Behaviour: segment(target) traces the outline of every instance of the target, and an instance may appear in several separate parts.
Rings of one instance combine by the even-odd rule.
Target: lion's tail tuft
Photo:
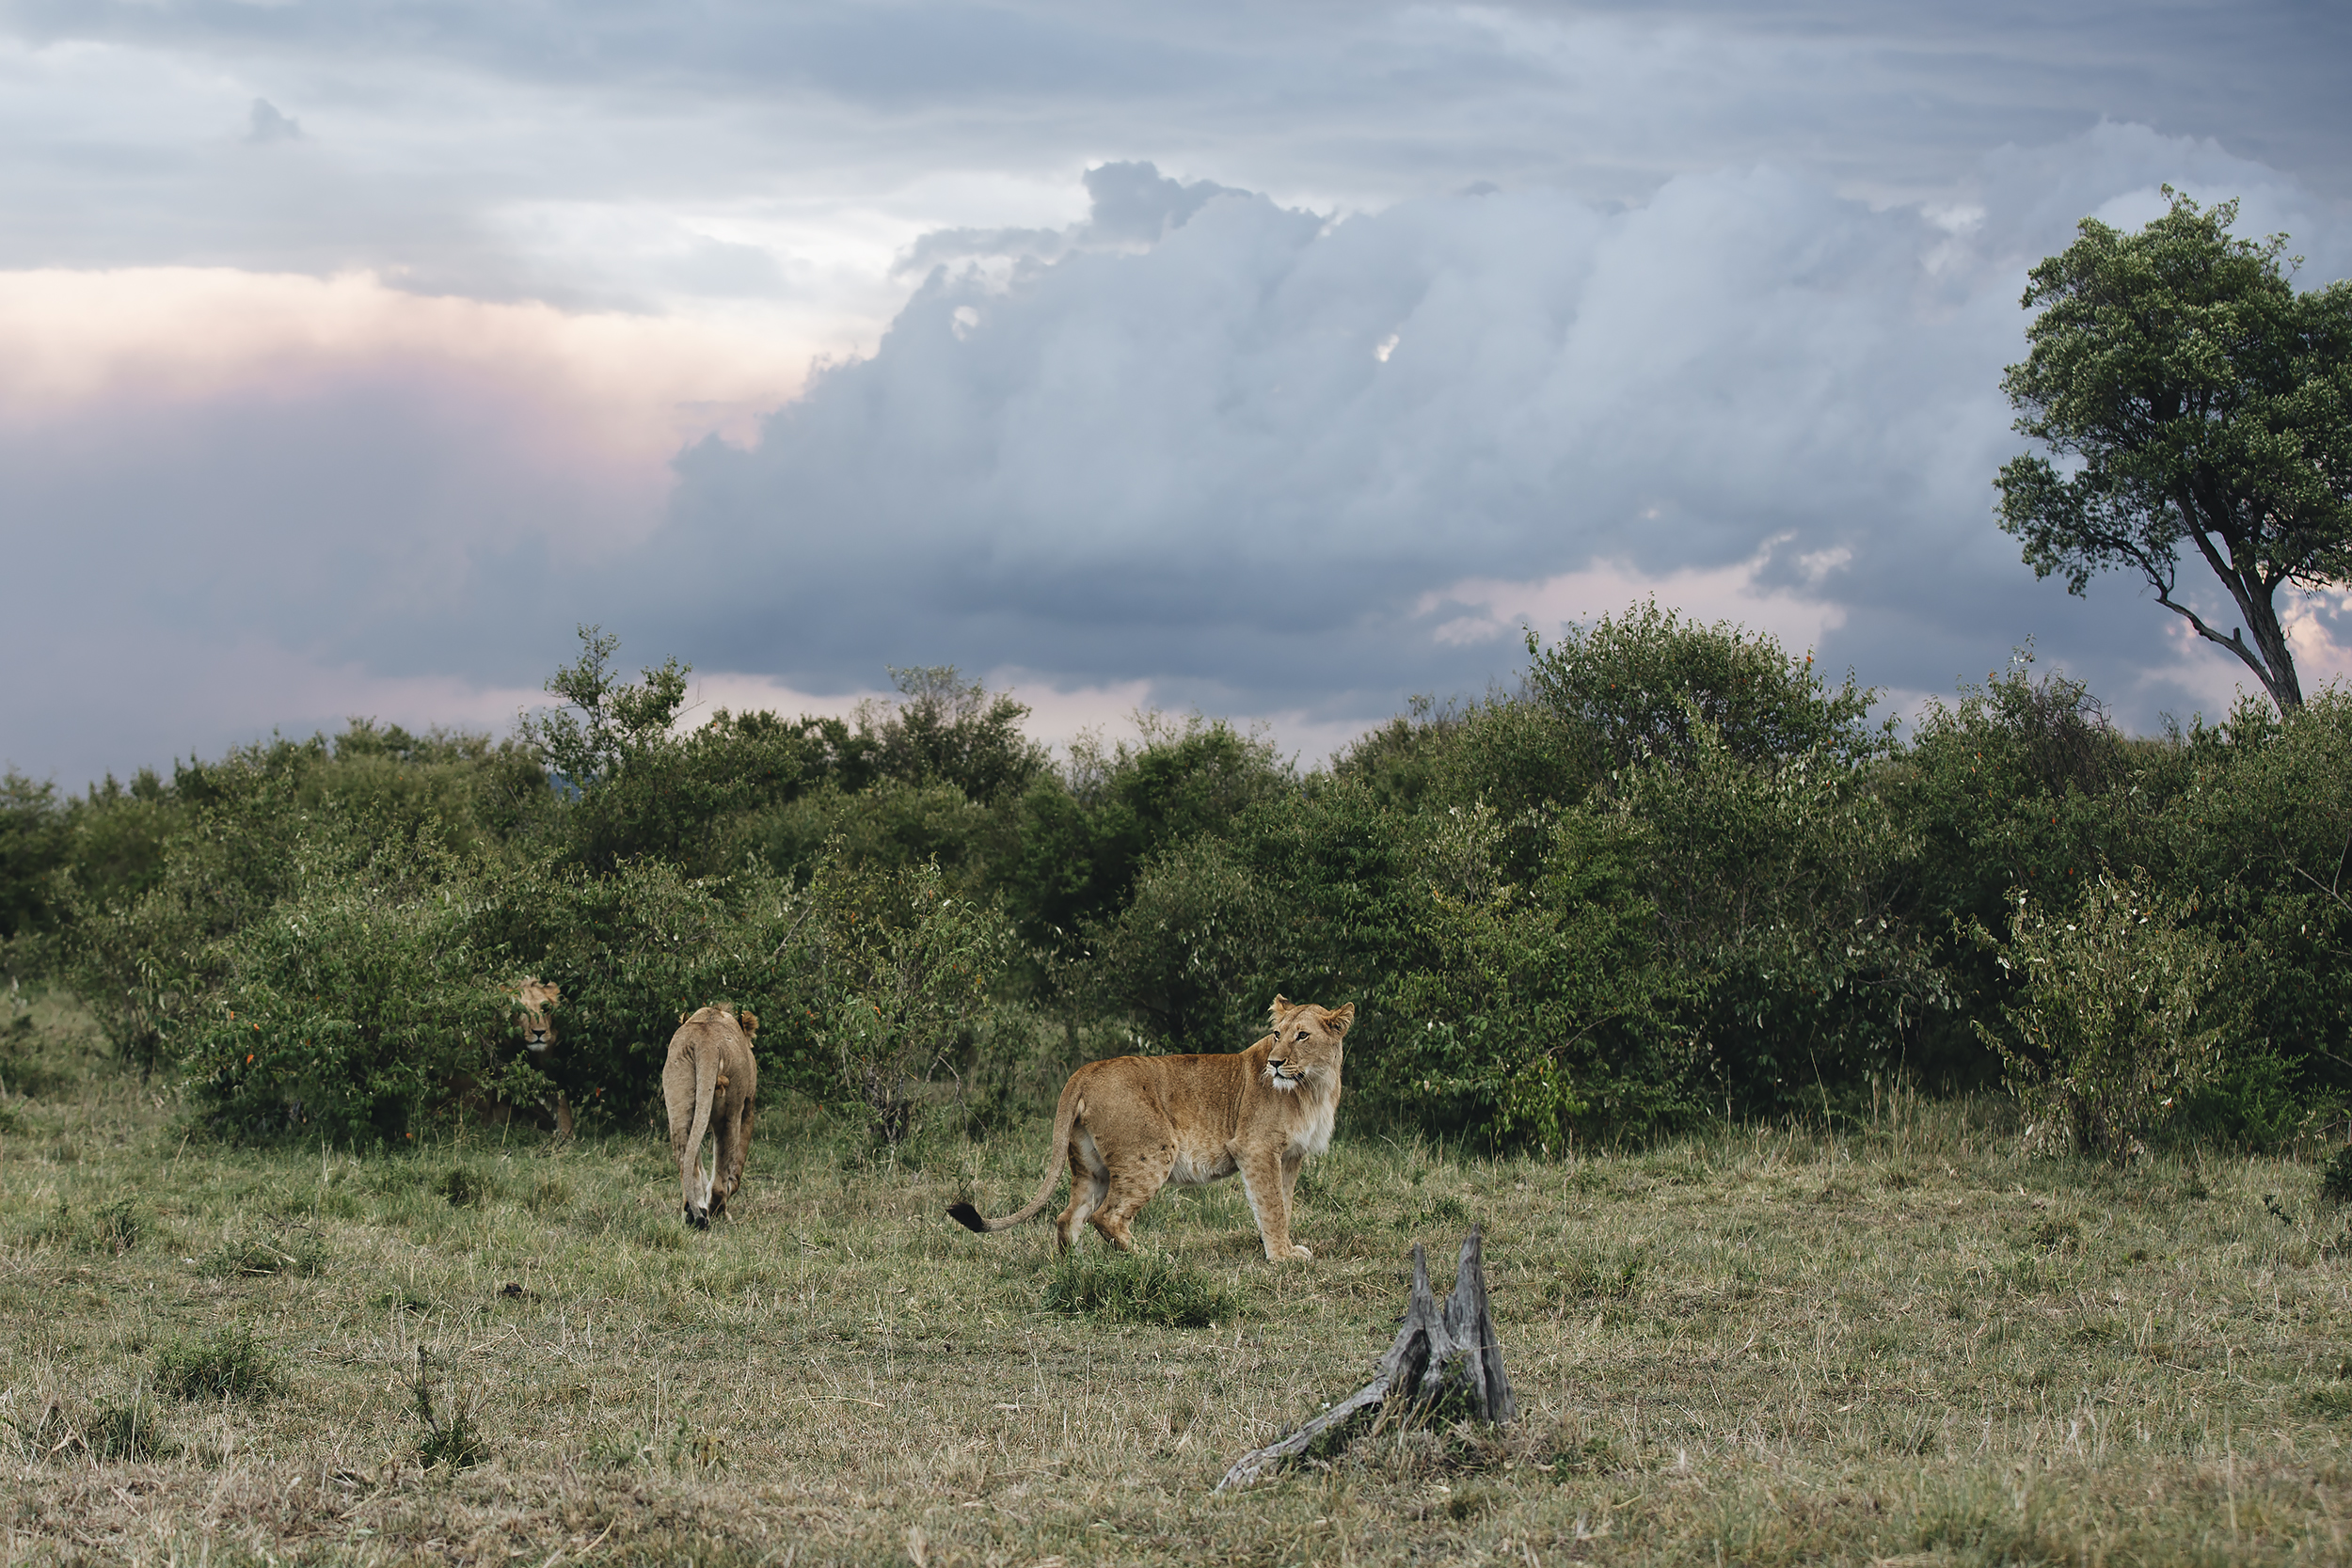
[[[948,1215],[969,1229],[983,1234],[1004,1230],[1027,1221],[1043,1210],[1054,1195],[1073,1128],[1083,1112],[1083,1087],[1088,1079],[1088,1069],[1082,1068],[1067,1081],[1058,1103],[1055,1127],[1046,1152],[1041,1183],[1032,1200],[1013,1214],[994,1220],[984,1218],[971,1202],[960,1202],[947,1209]]]

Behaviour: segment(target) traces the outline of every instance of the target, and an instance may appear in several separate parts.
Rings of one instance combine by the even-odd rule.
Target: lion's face
[[[543,1056],[554,1048],[557,1037],[552,1019],[553,1010],[560,1000],[560,989],[531,977],[521,982],[513,994],[516,1004],[516,1021],[526,1047],[535,1056]]]
[[[1271,1008],[1272,1042],[1263,1073],[1268,1085],[1279,1092],[1319,1091],[1327,1095],[1337,1089],[1343,1058],[1343,1039],[1356,1014],[1353,1002],[1334,1010],[1309,1004],[1295,1005],[1278,995]]]

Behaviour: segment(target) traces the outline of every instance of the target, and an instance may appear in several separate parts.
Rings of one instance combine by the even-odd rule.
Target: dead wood
[[[1217,1484],[1218,1491],[1253,1484],[1289,1465],[1329,1433],[1332,1446],[1343,1446],[1358,1434],[1348,1429],[1369,1411],[1378,1412],[1366,1426],[1375,1431],[1398,1421],[1440,1413],[1502,1425],[1513,1419],[1516,1402],[1503,1366],[1484,1277],[1481,1234],[1474,1229],[1462,1243],[1454,1287],[1441,1307],[1433,1294],[1422,1243],[1413,1244],[1413,1279],[1403,1323],[1371,1382],[1275,1443],[1241,1456]]]

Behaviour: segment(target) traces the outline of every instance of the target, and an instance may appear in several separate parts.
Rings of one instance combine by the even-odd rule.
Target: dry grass
[[[475,1141],[389,1159],[208,1148],[135,1081],[83,1068],[73,1015],[46,1007],[40,1028],[61,1074],[44,1097],[0,1103],[0,1556],[8,1561],[1194,1562],[2345,1561],[2352,1339],[2341,1212],[2320,1205],[2311,1166],[2260,1162],[2156,1163],[2126,1176],[2017,1156],[2010,1132],[1959,1107],[1909,1107],[1866,1135],[1830,1141],[1785,1130],[1731,1131],[1653,1150],[1547,1164],[1469,1162],[1431,1148],[1348,1138],[1303,1181],[1308,1265],[1265,1265],[1237,1188],[1164,1195],[1142,1216],[1141,1241],[1240,1314],[1208,1327],[1164,1328],[1048,1310],[1049,1231],[972,1237],[942,1214],[958,1196],[1002,1207],[1033,1180],[1041,1131],[901,1165],[863,1161],[818,1132],[762,1136],[732,1224],[685,1232],[663,1150],[635,1138],[553,1149]],[[1359,1384],[1392,1330],[1412,1239],[1449,1249],[1470,1223],[1486,1227],[1497,1312],[1524,1414],[1510,1435],[1406,1433],[1243,1497],[1210,1492],[1227,1463]],[[157,1391],[158,1362],[198,1345],[241,1347],[274,1374],[275,1392],[186,1400]],[[428,1465],[417,1388],[421,1346],[437,1423],[466,1419],[487,1459]]]

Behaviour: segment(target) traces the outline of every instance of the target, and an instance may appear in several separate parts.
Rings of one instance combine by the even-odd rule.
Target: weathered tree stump
[[[1475,1229],[1462,1242],[1454,1288],[1441,1307],[1433,1296],[1422,1246],[1417,1242],[1412,1249],[1413,1277],[1404,1322],[1371,1382],[1275,1443],[1241,1456],[1217,1484],[1218,1491],[1252,1484],[1289,1465],[1328,1433],[1343,1444],[1354,1434],[1344,1430],[1369,1411],[1379,1410],[1368,1425],[1373,1431],[1390,1423],[1391,1417],[1423,1417],[1441,1409],[1498,1425],[1511,1421],[1516,1406],[1491,1317],[1484,1275],[1481,1234]]]

